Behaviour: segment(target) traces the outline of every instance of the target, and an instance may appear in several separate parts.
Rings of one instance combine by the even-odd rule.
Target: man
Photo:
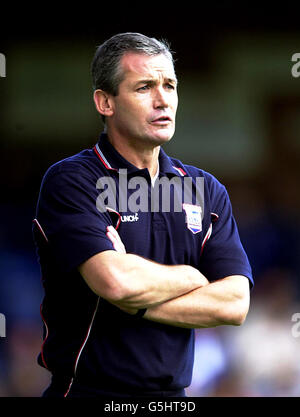
[[[92,65],[95,106],[105,123],[105,131],[94,148],[85,150],[50,167],[42,182],[34,227],[45,290],[45,295],[41,308],[45,334],[38,362],[53,374],[52,382],[43,396],[93,397],[109,395],[124,396],[185,396],[184,389],[190,384],[193,364],[194,328],[242,324],[249,309],[249,288],[253,283],[249,263],[240,241],[226,190],[213,176],[195,167],[184,165],[179,161],[167,156],[160,147],[174,135],[177,104],[177,82],[171,53],[164,43],[137,33],[124,33],[112,37],[97,49]],[[192,193],[195,200],[197,179],[203,179],[203,205],[182,202],[180,212],[171,203],[170,210],[163,210],[160,201],[157,210],[150,208],[133,213],[123,204],[133,197],[130,181],[143,179],[148,197],[153,190],[156,183],[163,178],[167,181],[190,179],[193,183]],[[104,196],[103,180],[109,179],[115,198],[115,207],[111,207],[111,195]],[[176,187],[171,190],[170,199],[176,194]]]

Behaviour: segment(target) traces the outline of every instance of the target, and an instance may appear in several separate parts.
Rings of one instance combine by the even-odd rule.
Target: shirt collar
[[[121,169],[127,169],[128,173],[140,172],[143,171],[132,164],[123,157],[113,146],[108,139],[107,135],[104,131],[100,136],[100,139],[94,147],[94,151],[103,165],[109,170],[118,172],[120,168]],[[159,159],[159,174],[182,176],[186,175],[185,171],[181,167],[175,166],[170,157],[166,154],[162,148],[160,148]]]

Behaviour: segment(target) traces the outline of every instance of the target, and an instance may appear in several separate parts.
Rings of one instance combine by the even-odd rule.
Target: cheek
[[[130,132],[132,134],[136,134],[143,131],[144,132],[146,128],[147,114],[145,110],[145,105],[138,100],[134,102],[131,100],[122,100],[122,103],[118,103],[118,105],[115,110],[114,121],[115,124],[119,130],[127,134]]]
[[[178,96],[177,93],[172,101],[172,107],[174,111],[174,113],[176,113],[178,105]]]
[[[122,102],[119,102],[116,109],[116,115],[117,115],[119,119],[120,117],[124,120],[128,120],[133,119],[137,122],[139,120],[145,117],[147,113],[148,104],[146,99],[144,98],[137,97],[133,97],[131,98],[126,100],[122,100]]]

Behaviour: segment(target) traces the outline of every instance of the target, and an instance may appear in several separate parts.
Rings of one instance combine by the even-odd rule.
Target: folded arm
[[[203,276],[203,285],[176,297],[173,297],[156,305],[149,306],[144,318],[150,320],[174,326],[188,328],[215,327],[221,325],[241,325],[244,321],[248,313],[250,298],[249,280],[244,276],[239,275],[229,276],[210,283]],[[112,233],[108,233],[108,236],[113,243],[116,250],[125,254],[125,248],[117,232],[112,229]],[[114,303],[120,308],[129,313],[134,313],[135,311],[126,307],[123,303]],[[183,280],[179,269],[179,276],[176,274],[176,279]],[[171,274],[170,278],[173,283],[172,269],[168,269]]]
[[[213,282],[203,287],[171,300],[167,301],[160,305],[149,308],[145,314],[144,318],[173,326],[189,328],[214,327],[221,325],[241,325],[245,319],[247,315],[249,307],[249,282],[247,277],[237,275],[228,277]]]
[[[147,308],[181,296],[203,286],[208,284],[207,279],[196,269],[187,265],[163,265],[133,254],[127,254],[117,233],[113,228],[108,233],[108,237],[112,239],[116,250],[110,250],[99,253],[89,259],[79,266],[79,271],[89,286],[95,293],[121,308],[133,313],[135,309]]]

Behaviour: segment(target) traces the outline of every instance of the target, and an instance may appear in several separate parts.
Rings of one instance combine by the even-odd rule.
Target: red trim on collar
[[[118,171],[118,170],[109,166],[108,166],[99,153],[95,145],[93,148],[93,149],[100,160],[106,168],[111,170]]]
[[[182,176],[188,175],[186,173],[182,168],[173,166],[173,168],[180,172]]]

